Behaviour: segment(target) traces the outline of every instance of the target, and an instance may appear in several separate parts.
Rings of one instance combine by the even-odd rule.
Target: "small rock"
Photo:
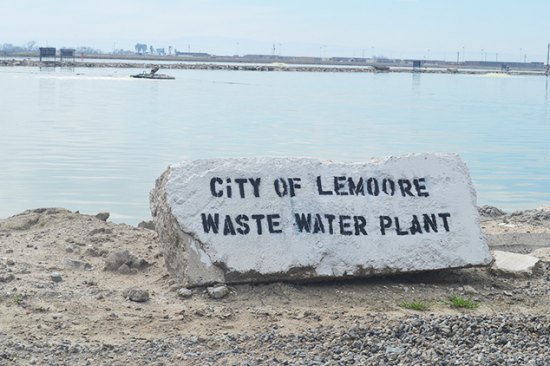
[[[92,266],[88,263],[79,260],[68,258],[70,257],[64,257],[63,260],[63,264],[65,268],[72,269],[81,269],[88,270],[92,268]]]
[[[62,277],[60,273],[58,272],[52,272],[50,275],[51,280],[54,282],[60,282],[62,281]]]
[[[187,298],[191,297],[193,293],[192,290],[191,290],[187,288],[180,288],[177,292],[178,296],[182,298]]]
[[[128,250],[119,250],[110,253],[105,260],[105,265],[104,270],[115,271],[119,269],[121,265],[131,263],[133,259],[133,257]]]
[[[13,249],[8,249],[4,252],[7,254],[13,253]]]
[[[130,268],[127,264],[123,264],[118,268],[117,272],[121,274],[130,274],[131,272]]]
[[[209,296],[214,299],[220,299],[228,295],[229,293],[229,289],[226,285],[222,285],[220,286],[208,287],[207,290]]]
[[[141,269],[146,267],[150,265],[151,264],[144,259],[142,258],[135,258],[132,262],[132,267],[137,269]]]
[[[479,213],[484,216],[492,217],[498,217],[506,215],[507,214],[503,211],[495,207],[487,205],[478,208]]]
[[[97,214],[96,213],[95,217],[100,220],[103,221],[108,221],[106,220],[110,217],[110,213],[108,212],[101,212]]]
[[[404,352],[404,349],[400,347],[386,347],[386,353],[389,354],[399,354]]]
[[[136,269],[141,269],[149,266],[149,263],[145,260],[141,258],[138,258],[133,255],[127,250],[119,250],[110,253],[105,260],[104,270],[113,271],[118,271],[122,265],[126,264],[129,268]]]
[[[10,274],[0,274],[0,283],[5,282],[9,282],[15,279],[15,276],[13,274],[9,273]]]
[[[139,228],[142,228],[150,230],[155,230],[155,225],[153,221],[151,220],[149,221],[141,221],[138,225]]]
[[[113,234],[113,229],[109,228],[98,228],[91,230],[88,234],[89,236],[93,236],[99,234]]]
[[[493,251],[494,263],[490,269],[496,273],[514,276],[531,276],[537,264],[540,260],[536,257],[528,255],[499,251]]]
[[[100,255],[100,254],[96,247],[90,247],[88,248],[87,248],[84,254],[88,256],[95,257],[101,256]]]
[[[468,294],[478,294],[478,291],[473,287],[469,285],[464,285],[463,288],[464,292]]]
[[[538,258],[543,262],[550,263],[550,248],[539,248],[532,252],[530,255]]]
[[[15,262],[11,259],[7,259],[6,264],[9,266],[14,266],[15,264]]]
[[[134,288],[129,288],[123,291],[123,297],[130,300],[130,301],[139,302],[145,302],[149,300],[149,294],[148,290],[144,290],[133,287]]]

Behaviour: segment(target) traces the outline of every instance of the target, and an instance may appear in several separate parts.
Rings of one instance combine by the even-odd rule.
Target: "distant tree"
[[[115,49],[114,51],[113,49],[113,54],[122,55],[129,55],[133,54],[133,52],[129,50],[121,49]]]
[[[150,54],[154,54],[154,48],[151,44],[149,48],[150,50]]]
[[[157,48],[156,51],[159,56],[163,56],[167,53],[165,53],[165,49],[163,48]]]
[[[136,43],[135,48],[136,52],[142,54],[147,52],[147,45],[142,43]]]
[[[12,52],[14,47],[13,44],[8,43],[4,43],[2,46],[2,51],[7,52]]]
[[[170,46],[168,48],[169,52],[168,53],[170,56],[172,53],[172,48],[174,47]]]
[[[96,49],[86,46],[81,46],[83,47],[78,47],[75,49],[75,53],[78,54],[100,54],[101,52],[100,50]]]
[[[26,43],[26,47],[27,51],[31,51],[35,50],[35,48],[36,42],[34,41],[30,41]]]
[[[4,53],[14,53],[25,52],[26,50],[24,47],[16,46],[10,43],[4,43],[0,48]]]
[[[147,53],[147,45],[144,43],[138,43],[137,46],[139,46],[139,51],[137,52],[142,53]]]

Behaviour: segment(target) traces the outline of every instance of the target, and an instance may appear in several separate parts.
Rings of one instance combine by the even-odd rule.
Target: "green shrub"
[[[21,305],[23,303],[24,297],[22,294],[19,294],[17,293],[13,295],[12,298],[13,303],[17,305]]]
[[[450,298],[451,303],[451,307],[456,308],[470,309],[474,309],[478,307],[479,303],[462,297],[457,295],[451,295]]]
[[[420,311],[425,311],[429,309],[428,305],[420,301],[415,301],[407,302],[405,301],[400,304],[401,307],[411,310]]]

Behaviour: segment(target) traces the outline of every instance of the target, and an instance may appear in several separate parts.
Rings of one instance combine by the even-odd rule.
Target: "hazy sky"
[[[170,45],[181,51],[204,52],[215,54],[241,54],[253,53],[316,56],[385,56],[399,58],[425,58],[455,60],[457,51],[467,59],[522,61],[525,56],[527,61],[545,61],[547,44],[550,40],[550,0],[342,0],[338,1],[310,0],[119,0],[0,0],[0,42],[21,45],[33,39],[39,45],[75,47],[84,45],[109,51],[115,48],[133,49],[137,42],[167,49]]]

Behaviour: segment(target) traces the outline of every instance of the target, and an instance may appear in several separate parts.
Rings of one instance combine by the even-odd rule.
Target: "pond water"
[[[31,208],[56,206],[87,213],[110,211],[112,221],[134,224],[149,217],[148,194],[156,179],[169,164],[184,159],[254,156],[303,156],[346,161],[360,161],[372,157],[420,152],[457,152],[467,162],[478,196],[478,204],[491,204],[507,210],[534,208],[550,204],[550,108],[548,78],[538,76],[524,76],[385,73],[327,73],[167,70],[176,80],[142,80],[129,78],[136,69],[84,68],[65,69],[60,68],[0,67],[0,218]]]

